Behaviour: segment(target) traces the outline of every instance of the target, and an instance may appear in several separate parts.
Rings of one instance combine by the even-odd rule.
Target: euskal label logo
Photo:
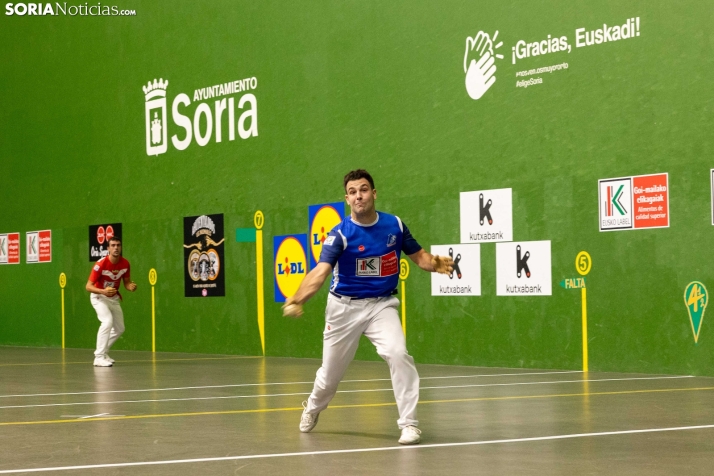
[[[358,258],[356,261],[356,276],[376,276],[385,277],[394,275],[399,273],[399,265],[396,251],[392,251],[382,256],[362,258]]]
[[[276,250],[274,267],[276,287],[276,302],[284,302],[288,298],[295,294],[306,274],[307,266],[307,256],[304,244],[300,241],[298,236],[285,236],[279,243]]]
[[[603,180],[599,181],[600,219],[600,230],[617,229],[628,229],[633,227],[632,212],[632,183],[630,178],[623,179]]]
[[[189,109],[192,104],[191,98],[185,93],[178,94],[173,100],[171,110],[172,125],[177,126],[177,132],[171,136],[171,142],[177,150],[186,150],[194,140],[201,147],[207,145],[213,137],[215,143],[223,142],[225,127],[227,126],[228,141],[235,141],[236,131],[242,140],[258,136],[257,97],[251,92],[257,88],[257,79],[253,77],[194,90],[193,102],[198,102],[191,119]],[[146,146],[147,155],[159,155],[168,151],[168,138],[169,130],[167,107],[167,90],[170,82],[161,78],[143,86],[145,98]],[[214,105],[213,111],[209,103],[209,99]],[[236,100],[238,94],[245,93]]]

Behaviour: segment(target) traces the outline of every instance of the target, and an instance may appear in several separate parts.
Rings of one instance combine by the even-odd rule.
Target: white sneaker
[[[420,440],[421,431],[416,427],[411,425],[402,429],[401,436],[398,442],[404,445],[419,444]]]
[[[110,367],[114,364],[113,363],[107,359],[103,357],[96,357],[94,361],[94,366],[97,367]]]
[[[307,412],[307,401],[302,402],[304,409],[302,414],[300,423],[299,428],[301,432],[306,433],[311,431],[316,425],[319,417],[319,413],[315,414],[311,414]]]
[[[109,356],[110,355],[106,355],[104,356],[106,360],[107,360],[113,364],[116,361]]]

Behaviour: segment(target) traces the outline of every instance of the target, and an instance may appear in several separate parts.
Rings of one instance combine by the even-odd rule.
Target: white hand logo
[[[467,37],[466,42],[466,49],[464,59],[464,71],[466,75],[465,83],[468,94],[472,99],[477,100],[481,98],[491,86],[495,83],[496,79],[495,75],[496,67],[494,58],[504,59],[502,55],[493,53],[493,41],[495,41],[498,35],[498,31],[496,31],[492,40],[488,34],[480,30],[475,38]],[[480,56],[477,62],[474,58],[468,63],[469,54],[473,50]],[[500,42],[496,46],[497,49],[504,43]]]

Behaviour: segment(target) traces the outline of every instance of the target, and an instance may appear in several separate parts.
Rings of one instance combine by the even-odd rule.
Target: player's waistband
[[[364,300],[375,299],[379,299],[389,297],[397,294],[397,290],[395,288],[389,295],[383,296],[361,297],[355,297],[345,296],[337,293],[333,291],[329,291],[330,294],[341,300],[349,302],[349,301]]]

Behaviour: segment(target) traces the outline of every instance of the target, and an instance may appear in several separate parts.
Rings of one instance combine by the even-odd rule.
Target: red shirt
[[[108,256],[100,259],[94,266],[90,275],[89,280],[97,287],[101,289],[112,287],[118,290],[120,282],[125,276],[130,278],[130,263],[122,256],[116,264],[112,263]],[[119,293],[116,294],[121,297]]]

